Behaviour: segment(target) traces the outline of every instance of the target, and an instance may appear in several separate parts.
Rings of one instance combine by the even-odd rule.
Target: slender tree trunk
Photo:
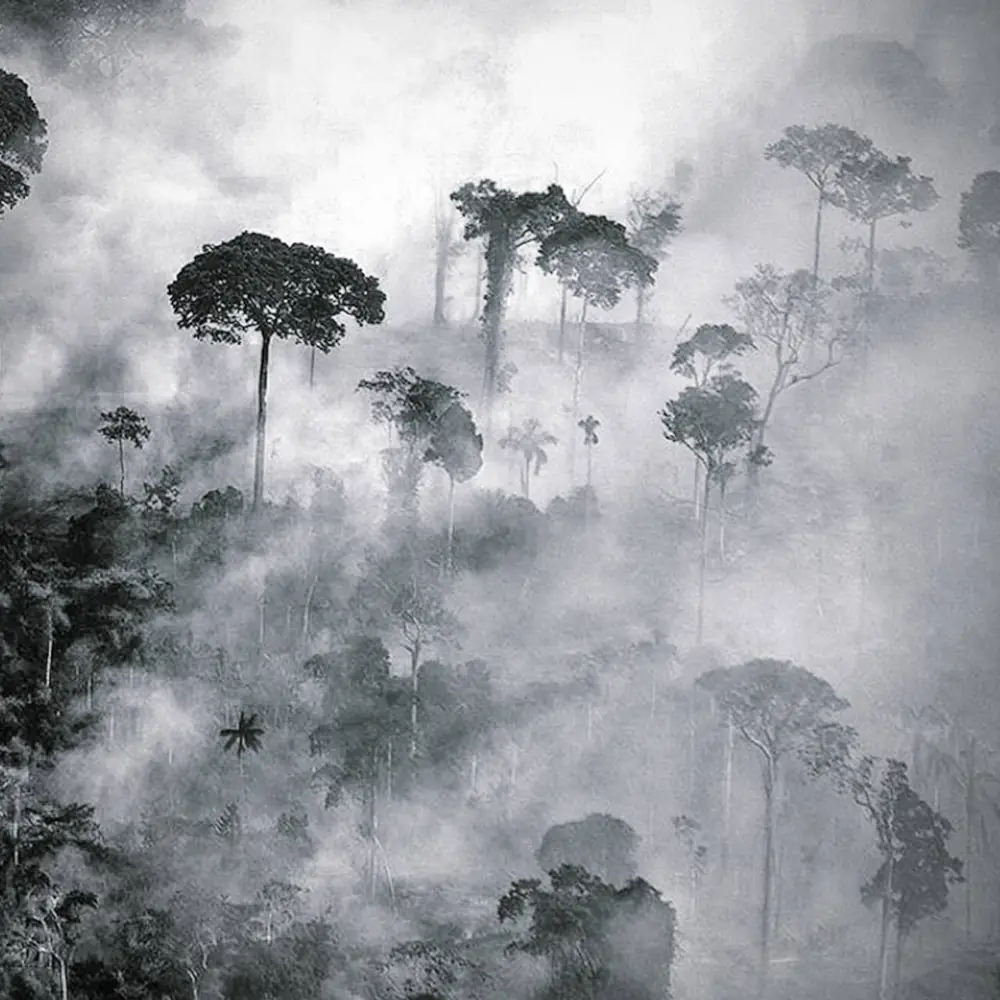
[[[123,438],[119,437],[118,442],[119,448],[120,470],[120,494],[124,499],[125,493],[125,479],[124,446],[124,442]]]
[[[568,300],[568,288],[563,284],[561,291],[559,322],[558,349],[558,361],[561,366],[564,360],[565,334],[567,308]]]
[[[732,795],[735,728],[731,712],[727,717],[724,776],[723,815],[723,835],[721,849],[721,865],[723,873],[728,872]]]
[[[411,694],[410,717],[410,759],[415,759],[417,751],[418,705],[418,685],[421,645],[420,640],[415,640],[410,648],[411,660]]]
[[[701,493],[701,471],[702,469],[700,460],[696,457],[694,461],[694,483],[693,487],[694,509],[694,514],[695,520],[700,522],[702,512]]]
[[[897,921],[896,932],[893,983],[894,996],[901,997],[903,948],[906,936]]]
[[[262,340],[258,380],[256,438],[252,512],[258,512],[263,502],[265,461],[266,417],[266,403],[268,379],[268,371],[271,334],[263,333]]]
[[[965,865],[964,874],[966,883],[965,904],[965,931],[966,943],[971,942],[972,932],[973,884],[973,825],[975,817],[975,808],[976,790],[975,786],[976,764],[976,739],[971,737],[969,746],[968,769],[965,784]]]
[[[386,800],[391,803],[393,796],[393,769],[394,765],[393,758],[393,740],[390,736],[387,741],[386,764]]]
[[[45,678],[45,687],[48,691],[51,687],[54,639],[53,616],[53,611],[50,601],[47,605],[47,632],[46,655]]]
[[[877,219],[872,219],[869,224],[869,236],[866,257],[866,288],[869,298],[874,290],[875,255]]]
[[[814,238],[814,250],[812,276],[814,285],[817,284],[819,273],[822,215],[825,194],[824,188],[820,188],[817,201]]]
[[[587,458],[587,474],[586,485],[589,490],[592,486],[592,444],[588,441],[586,446]]]
[[[879,983],[879,1000],[889,1000],[890,993],[889,970],[889,933],[892,919],[891,906],[894,872],[894,854],[889,853],[886,884],[882,900],[879,963],[880,974]]]
[[[15,872],[19,866],[20,844],[19,838],[22,809],[22,789],[20,780],[15,777],[14,792],[13,813],[11,827],[12,859],[12,868]]]
[[[302,626],[302,641],[304,646],[308,642],[312,601],[318,582],[318,573],[313,577],[306,594],[303,611]]]
[[[703,637],[705,581],[708,553],[708,508],[710,479],[706,472],[702,499],[701,534],[698,586],[696,645],[701,646]]]
[[[447,326],[445,307],[447,276],[451,246],[451,239],[453,223],[450,217],[447,221],[441,217],[441,210],[438,206],[438,217],[436,221],[436,239],[433,325],[437,328],[443,328]]]
[[[775,808],[774,795],[777,776],[777,765],[774,759],[769,756],[765,759],[764,778],[765,806],[763,888],[761,911],[760,970],[761,984],[766,983],[769,974],[772,891],[772,879],[774,844]]]
[[[477,794],[478,760],[478,754],[473,752],[471,760],[470,771],[470,792],[473,797]]]
[[[530,468],[531,456],[526,454],[524,470],[522,481],[522,490],[526,499],[530,499]]]
[[[455,480],[453,476],[449,476],[449,508],[447,542],[446,569],[449,575],[453,573],[454,561],[453,545],[454,541],[455,501]]]
[[[69,1000],[68,982],[68,978],[66,962],[60,955],[54,955],[58,966],[59,974],[60,990],[61,1000]]]
[[[719,554],[721,562],[725,563],[725,541],[726,519],[725,492],[725,481],[720,482],[719,499]]]
[[[638,281],[636,288],[636,306],[634,326],[634,336],[636,347],[641,348],[644,344],[644,329],[643,331],[645,305],[648,292],[648,286]]]
[[[585,341],[586,319],[588,303],[584,297],[580,315],[578,343],[573,385],[570,440],[569,449],[570,481],[571,487],[575,482],[576,428],[579,417],[579,404],[585,349]]]
[[[313,345],[310,350],[309,375],[309,389],[311,393],[314,389],[316,358],[316,349]]]

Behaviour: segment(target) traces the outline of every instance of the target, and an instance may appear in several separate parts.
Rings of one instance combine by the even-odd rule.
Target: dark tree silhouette
[[[220,729],[219,736],[224,742],[223,751],[229,751],[235,748],[240,764],[241,777],[244,773],[243,762],[243,755],[248,752],[259,752],[261,748],[261,739],[265,730],[257,724],[257,716],[253,714],[247,714],[241,709],[236,727]]]
[[[366,275],[352,260],[336,257],[321,248],[299,243],[289,245],[275,238],[247,231],[225,243],[205,246],[200,254],[183,267],[167,291],[181,328],[194,330],[195,338],[238,345],[246,333],[255,329],[262,339],[258,380],[253,509],[258,511],[263,501],[268,366],[272,340],[289,339],[326,353],[339,344],[347,330],[341,317],[350,316],[359,324],[377,324],[383,322],[385,294],[379,289],[377,278]]]
[[[135,411],[125,406],[120,406],[116,410],[101,413],[102,423],[98,431],[108,442],[117,444],[119,453],[120,473],[120,493],[124,498],[126,476],[124,452],[124,446],[127,442],[140,451],[152,434],[145,419]]]
[[[0,69],[0,216],[30,194],[29,176],[40,171],[47,146],[47,126],[28,90],[27,84],[18,76]]]
[[[540,242],[573,209],[561,186],[551,184],[545,192],[527,192],[520,194],[498,187],[494,181],[485,179],[475,183],[467,183],[451,194],[451,199],[465,219],[464,238],[469,241],[482,239],[485,243],[486,289],[482,320],[485,345],[483,396],[487,434],[490,434],[492,406],[501,370],[503,326],[507,300],[512,290],[512,278],[522,250],[531,244]]]
[[[958,247],[968,252],[980,266],[983,276],[995,281],[1000,260],[1000,171],[992,170],[976,175],[969,190],[962,193],[959,223]]]

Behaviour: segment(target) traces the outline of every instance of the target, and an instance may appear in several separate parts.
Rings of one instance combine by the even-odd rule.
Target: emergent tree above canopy
[[[181,328],[193,329],[195,338],[236,345],[253,329],[261,335],[253,506],[257,510],[263,498],[267,382],[270,345],[274,338],[286,339],[327,352],[338,345],[347,331],[342,318],[348,315],[360,325],[383,322],[385,297],[375,277],[365,274],[354,261],[332,255],[321,248],[300,243],[290,244],[258,233],[246,232],[225,243],[208,246],[181,270],[167,291]]]

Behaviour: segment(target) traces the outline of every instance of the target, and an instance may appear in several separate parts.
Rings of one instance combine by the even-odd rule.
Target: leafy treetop
[[[27,175],[39,172],[47,146],[46,135],[47,127],[28,91],[27,84],[19,77],[0,68],[0,215],[28,196],[30,189]]]
[[[347,315],[360,324],[375,324],[383,322],[385,294],[379,289],[377,278],[365,274],[352,260],[335,256],[319,247],[298,243],[289,245],[276,238],[252,232],[246,232],[225,243],[205,246],[179,273],[167,292],[181,327],[194,329],[194,337],[238,345],[245,333],[255,328],[265,338],[287,338],[327,353],[338,344],[347,331],[340,317]]]
[[[1000,171],[991,171],[980,172],[974,179],[970,190],[962,193],[959,221],[959,235],[957,243],[959,248],[984,257],[1000,257]]]

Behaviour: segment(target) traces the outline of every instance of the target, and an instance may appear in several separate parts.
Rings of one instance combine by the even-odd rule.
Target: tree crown
[[[352,260],[336,257],[321,248],[300,243],[288,245],[276,238],[246,231],[228,242],[207,246],[179,272],[167,291],[181,328],[193,329],[195,338],[238,345],[247,331],[256,330],[265,338],[286,338],[327,352],[339,343],[347,331],[340,317],[351,316],[359,325],[383,322],[385,294],[380,290],[377,278],[365,274]]]

